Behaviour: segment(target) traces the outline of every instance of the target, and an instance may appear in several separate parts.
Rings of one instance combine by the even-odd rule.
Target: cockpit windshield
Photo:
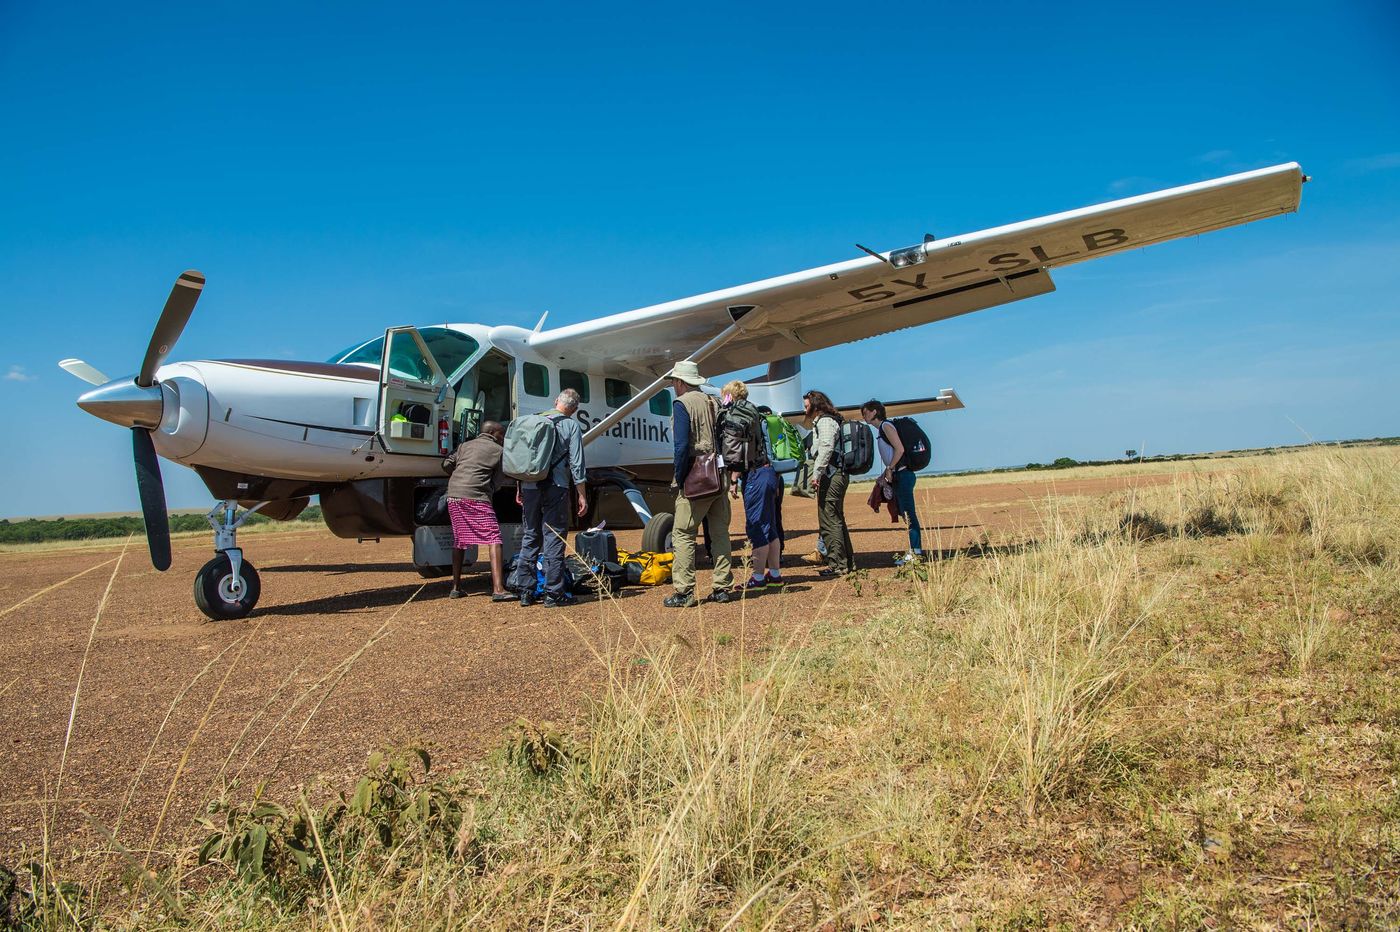
[[[479,345],[475,339],[463,333],[443,327],[424,327],[417,330],[443,373],[450,376],[478,351]],[[379,368],[382,358],[384,341],[382,336],[368,342],[355,344],[335,354],[326,361],[330,363],[364,365]],[[406,371],[412,375],[415,371],[414,360],[403,360],[404,365],[399,365],[400,360],[390,359],[390,369]],[[395,353],[399,349],[396,342]]]

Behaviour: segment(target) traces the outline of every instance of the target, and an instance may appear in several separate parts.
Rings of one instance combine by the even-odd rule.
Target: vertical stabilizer
[[[802,409],[802,390],[800,356],[795,356],[773,361],[769,364],[767,374],[762,378],[749,381],[750,401],[757,406],[767,406],[777,413]]]

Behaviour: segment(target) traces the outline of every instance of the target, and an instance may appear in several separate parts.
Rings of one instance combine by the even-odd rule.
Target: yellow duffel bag
[[[672,576],[672,566],[674,554],[670,552],[630,552],[619,549],[618,560],[625,572],[627,582],[631,584],[652,586],[670,583]]]

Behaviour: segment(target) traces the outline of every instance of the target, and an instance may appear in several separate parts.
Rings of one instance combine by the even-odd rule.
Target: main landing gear
[[[215,620],[232,620],[246,617],[257,603],[260,593],[260,579],[252,563],[245,560],[236,540],[237,529],[266,503],[260,503],[238,514],[238,502],[226,500],[217,504],[206,517],[214,533],[215,557],[205,564],[196,575],[193,589],[195,603],[208,618]]]

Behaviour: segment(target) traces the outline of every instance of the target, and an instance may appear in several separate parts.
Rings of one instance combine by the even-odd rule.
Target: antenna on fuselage
[[[540,333],[548,316],[549,311],[545,310],[535,326],[532,331],[532,336]]]
[[[877,252],[861,244],[857,243],[854,244],[856,248],[882,262],[889,263],[889,259]]]

